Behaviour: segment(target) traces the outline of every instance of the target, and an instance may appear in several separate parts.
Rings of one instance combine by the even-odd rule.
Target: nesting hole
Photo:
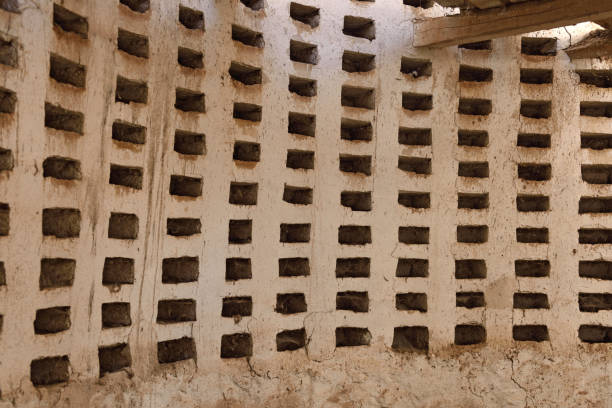
[[[522,83],[539,85],[540,84],[553,84],[553,70],[549,69],[530,69],[522,68],[520,71],[520,82]]]
[[[103,303],[101,308],[102,316],[102,328],[104,329],[120,327],[126,327],[132,324],[130,312],[130,303],[124,302],[115,302],[111,303]]]
[[[223,298],[222,303],[222,311],[221,313],[222,317],[248,316],[252,316],[252,309],[253,305],[252,301],[252,297],[248,296],[241,297],[227,297]]]
[[[336,310],[344,310],[351,311],[357,313],[367,313],[369,309],[369,301],[368,292],[347,291],[345,292],[338,292],[336,296]]]
[[[366,39],[370,41],[374,40],[376,36],[375,29],[375,25],[374,20],[368,18],[352,16],[345,16],[344,19],[343,33],[348,36],[357,37]]]
[[[294,93],[300,96],[308,97],[312,97],[317,95],[317,81],[312,79],[293,76],[289,76],[289,84],[288,88],[290,92]]]
[[[30,379],[34,386],[38,387],[64,383],[68,381],[70,376],[70,364],[68,356],[58,356],[54,357],[49,357],[33,360],[30,365]]]
[[[370,331],[366,328],[348,327],[339,327],[335,329],[336,347],[345,347],[362,346],[369,345],[371,341],[371,335]]]
[[[429,335],[428,328],[423,326],[404,326],[402,327],[395,327],[392,344],[392,349],[399,352],[412,352],[427,353],[429,342]]]
[[[424,293],[396,293],[395,304],[397,310],[406,311],[418,311],[423,313],[427,312],[427,295]]]
[[[243,279],[252,279],[252,268],[251,259],[247,258],[226,258],[226,268],[225,281],[235,281]]]
[[[60,106],[47,103],[45,103],[45,117],[44,122],[46,127],[64,131],[73,132],[82,135],[83,131],[84,117],[83,113],[65,109]]]
[[[2,286],[6,286],[6,272],[5,265],[3,261],[0,261],[0,287]],[[1,331],[1,327],[0,329]]]
[[[468,98],[460,98],[459,104],[458,113],[466,115],[486,116],[492,113],[492,104],[491,100]]]
[[[245,85],[254,85],[262,83],[262,73],[261,68],[237,62],[232,61],[229,70],[230,77],[234,80],[239,82]]]
[[[612,343],[612,327],[605,326],[601,325],[580,325],[578,333],[580,340],[586,343]]]
[[[371,211],[372,207],[372,201],[371,192],[347,191],[343,191],[341,194],[341,205],[349,208],[354,211]]]
[[[583,132],[581,135],[581,148],[585,149],[600,150],[608,149],[612,149],[612,134],[590,133]]]
[[[20,3],[19,0],[0,0],[0,9],[3,10],[14,13],[19,14],[21,13]]]
[[[369,88],[353,86],[343,85],[341,91],[341,106],[368,109],[374,109],[375,105],[375,92],[374,88]]]
[[[308,205],[312,204],[313,200],[313,189],[306,187],[298,187],[286,185],[285,184],[283,194],[283,201],[293,204],[302,205]]]
[[[518,243],[549,243],[549,233],[547,228],[516,228],[516,238]]]
[[[427,259],[407,258],[399,258],[397,264],[395,277],[411,278],[424,278],[429,276],[429,264]]]
[[[398,203],[403,206],[408,208],[419,209],[425,209],[430,208],[431,202],[430,193],[426,192],[412,192],[400,191],[398,194]]]
[[[229,202],[230,204],[243,205],[257,205],[258,187],[258,183],[246,183],[232,182],[230,185]]]
[[[107,373],[111,373],[121,371],[122,369],[130,367],[132,360],[129,345],[125,343],[115,345],[102,347],[98,348],[98,354],[100,373],[100,377],[104,376]]]
[[[489,193],[458,193],[458,209],[482,210],[489,208]]]
[[[316,116],[308,114],[289,112],[288,117],[288,132],[305,136],[314,137],[316,129]]]
[[[488,146],[489,142],[489,135],[487,131],[473,130],[458,130],[458,145],[461,146],[480,147],[484,147]]]
[[[486,226],[461,225],[457,227],[457,242],[464,243],[478,244],[488,242],[488,227]]]
[[[518,325],[513,327],[512,334],[513,332],[513,340],[518,341],[527,341],[540,342],[549,340],[549,336],[547,326],[543,325]]]
[[[230,220],[229,223],[228,242],[231,244],[248,244],[252,242],[252,220],[245,219],[243,220]]]
[[[485,305],[485,298],[483,292],[456,292],[456,307],[461,307],[469,309],[484,307]]]
[[[514,293],[513,298],[513,309],[548,309],[550,308],[547,294],[541,293]]]
[[[259,48],[263,48],[265,44],[262,33],[251,30],[245,27],[236,25],[232,25],[232,40],[237,41],[245,45],[254,47]]]
[[[146,140],[146,128],[143,126],[118,120],[116,120],[112,126],[112,139],[117,141],[122,142],[137,144],[144,144]]]
[[[36,315],[34,323],[34,330],[35,334],[53,334],[68,330],[71,326],[70,313],[70,307],[54,307],[36,310]]]
[[[77,63],[53,53],[50,54],[50,77],[61,83],[72,85],[79,88],[84,88],[86,79],[86,70],[85,66]]]
[[[81,16],[55,3],[53,5],[53,23],[64,31],[76,34],[78,36],[84,39],[88,39],[88,23],[87,18]]]
[[[179,65],[187,68],[196,69],[200,69],[204,67],[203,58],[203,54],[202,52],[184,47],[178,47],[177,61]]]
[[[11,39],[0,34],[0,64],[12,67],[17,67],[18,61],[18,57],[17,42],[15,39]]]
[[[134,259],[130,258],[116,257],[106,257],[104,263],[103,269],[102,284],[105,285],[112,285],[133,284],[135,277],[135,268]]]
[[[290,40],[290,60],[303,63],[314,65],[318,64],[319,60],[319,56],[318,49],[317,45],[298,41],[294,40]]]
[[[580,82],[583,84],[595,86],[601,88],[612,88],[612,70],[576,70],[576,72],[580,78]]]
[[[432,64],[430,60],[424,59],[412,58],[406,57],[402,57],[401,62],[401,66],[400,71],[404,74],[409,75],[416,79],[416,78],[429,77],[432,75]]]
[[[547,260],[515,260],[515,275],[518,277],[533,277],[537,278],[542,277],[548,277],[550,274],[550,262]]]
[[[398,143],[402,145],[421,146],[431,146],[432,142],[432,133],[431,129],[421,128],[410,128],[400,127],[398,133]]]
[[[247,333],[235,333],[237,334],[223,335],[221,341],[221,358],[239,358],[252,356],[252,352],[253,344],[251,334]]]
[[[431,158],[412,157],[400,156],[398,160],[398,168],[404,171],[421,175],[430,175],[432,171]]]
[[[406,227],[399,227],[398,232],[398,241],[405,244],[412,245],[424,245],[429,244],[429,227],[417,227],[410,226]]]
[[[530,181],[543,181],[550,180],[552,173],[552,168],[550,164],[537,164],[523,163],[518,165],[518,177],[523,180]]]
[[[276,336],[277,352],[297,350],[306,346],[306,332],[304,328],[300,329],[290,330],[286,330],[279,332]]]
[[[433,96],[431,95],[421,94],[406,92],[402,94],[402,107],[407,110],[414,111],[427,111],[432,110],[433,106]]]
[[[78,238],[80,234],[81,213],[78,209],[60,208],[49,208],[43,209],[42,222],[43,236],[54,236],[57,238]]]
[[[579,261],[579,276],[583,278],[588,278],[604,280],[612,280],[612,262],[608,261],[598,260],[592,261]]]
[[[349,51],[344,51],[342,58],[342,70],[351,73],[363,73],[372,71],[376,68],[375,55],[371,54]]]
[[[149,41],[146,36],[135,33],[119,28],[118,30],[117,45],[118,49],[127,53],[134,56],[146,59],[149,58]]]
[[[130,102],[146,104],[148,100],[148,86],[146,82],[142,81],[133,80],[119,76],[117,78],[116,85],[115,102],[130,103]]]
[[[486,264],[484,260],[474,259],[464,259],[460,260],[455,260],[455,279],[485,279],[487,275],[487,269]]]
[[[39,286],[40,290],[51,289],[65,287],[70,287],[73,285],[76,268],[76,262],[74,259],[60,258],[43,258],[41,261],[41,265],[39,281]]]
[[[0,148],[0,171],[9,171],[13,169],[14,167],[14,158],[11,150],[7,149]]]
[[[304,294],[302,293],[289,293],[285,294],[277,294],[277,299],[275,308],[275,312],[282,314],[291,314],[302,313],[307,311],[307,306]]]
[[[174,323],[196,321],[196,302],[192,299],[167,299],[158,301],[157,314],[157,323]]]
[[[592,213],[612,213],[612,197],[581,197],[579,203],[579,214]]]
[[[338,243],[345,245],[364,245],[372,243],[371,232],[371,226],[343,225],[338,228]]]
[[[206,148],[205,139],[205,135],[201,133],[198,133],[181,130],[176,130],[174,138],[174,151],[181,154],[188,155],[201,155],[205,154]]]
[[[0,88],[0,113],[4,113],[11,114],[15,112],[16,102],[17,104],[17,98],[15,92],[4,88]]]
[[[612,118],[612,102],[581,102],[580,107],[580,114],[583,116]]]
[[[557,38],[544,38],[526,37],[522,37],[521,42],[521,53],[525,55],[540,56],[552,56],[556,55],[557,51]]]
[[[9,235],[10,227],[10,208],[8,204],[4,203],[0,203],[0,236],[7,236]]]
[[[403,0],[403,5],[408,5],[414,7],[426,9],[430,8],[434,6],[434,1],[432,0]]]
[[[111,164],[110,168],[110,172],[109,183],[114,185],[118,185],[140,190],[142,189],[143,173],[143,169],[139,167],[120,166],[120,165]]]
[[[109,221],[108,234],[108,238],[117,239],[133,240],[138,238],[139,222],[137,215],[124,213],[116,213],[112,212],[110,216]]]
[[[205,113],[205,95],[202,93],[182,88],[176,88],[175,108],[184,112],[192,112]]]
[[[303,169],[305,170],[314,169],[314,151],[292,150],[288,150],[286,160],[286,167],[293,169]]]
[[[81,170],[79,161],[73,159],[55,156],[47,157],[43,162],[43,177],[50,177],[65,180],[81,180]]]
[[[291,277],[306,276],[310,275],[310,271],[309,262],[308,258],[281,258],[278,260],[279,270],[279,277]]]
[[[468,325],[457,325],[455,328],[455,339],[454,341],[455,345],[472,345],[484,343],[486,340],[486,333],[485,328],[481,325],[476,325],[470,324]]]
[[[200,234],[202,225],[200,218],[167,218],[167,234],[171,236],[184,237]]]
[[[162,283],[167,284],[176,284],[193,282],[197,282],[199,277],[199,258],[195,257],[183,256],[184,257],[170,258],[165,258],[162,262]]]
[[[149,10],[150,6],[150,1],[148,0],[120,0],[120,3],[126,6],[135,12],[144,13]]]
[[[458,45],[460,49],[465,49],[477,51],[491,51],[492,49],[492,41],[490,40],[484,40],[486,41],[475,42]]]
[[[355,120],[354,119],[342,118],[341,121],[341,140],[358,141],[371,141],[373,136],[373,128],[371,122]]]
[[[536,119],[543,119],[550,118],[552,111],[552,106],[550,101],[544,101],[525,100],[521,101],[520,114],[525,117]]]
[[[295,20],[307,25],[308,25],[312,28],[318,27],[320,20],[320,9],[318,8],[300,4],[299,3],[291,2],[290,7],[290,17]]]
[[[260,155],[261,151],[260,144],[251,142],[237,141],[234,144],[233,156],[233,160],[248,162],[260,162]]]
[[[596,313],[600,311],[608,310],[612,310],[612,294],[608,293],[579,293],[579,310],[582,312]]]
[[[465,65],[461,65],[459,72],[459,82],[491,82],[493,78],[493,73],[492,69],[472,66]]]
[[[202,11],[197,10],[183,6],[184,5],[179,5],[179,21],[182,25],[188,29],[195,30],[204,30],[205,26],[204,19],[204,15]]]
[[[240,0],[242,4],[243,4],[250,9],[254,11],[257,11],[263,9],[265,5],[263,0]]]
[[[194,339],[189,337],[182,337],[182,338],[164,341],[157,343],[157,349],[158,363],[163,364],[172,363],[191,359],[195,360],[197,356],[196,353],[196,348]]]
[[[489,178],[489,167],[488,162],[459,162],[458,169],[458,177],[479,178]]]
[[[253,122],[260,122],[262,118],[262,107],[259,105],[247,103],[234,103],[233,114],[233,118],[238,119],[245,120]]]
[[[310,241],[311,224],[280,224],[280,243],[306,243]]]
[[[198,197],[202,195],[203,182],[201,178],[177,175],[172,175],[170,182],[169,192],[171,195],[187,197]]]
[[[372,157],[370,156],[344,155],[342,153],[339,158],[339,167],[340,171],[350,173],[359,173],[367,176],[371,176]]]
[[[519,194],[516,201],[517,203],[517,210],[520,212],[542,212],[550,210],[550,200],[548,196],[538,195],[523,195]]]
[[[518,133],[517,144],[518,147],[535,148],[550,148],[551,144],[551,134],[521,133]]]
[[[359,257],[357,258],[337,258],[335,272],[336,278],[370,278],[370,258]]]

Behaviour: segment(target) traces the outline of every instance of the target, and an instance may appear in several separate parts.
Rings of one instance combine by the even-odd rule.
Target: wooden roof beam
[[[524,2],[510,5],[504,8],[500,8],[478,11],[457,15],[427,19],[415,22],[414,30],[414,47],[443,47],[486,40],[576,24],[587,21],[604,21],[612,19],[612,0],[543,0],[532,2]]]

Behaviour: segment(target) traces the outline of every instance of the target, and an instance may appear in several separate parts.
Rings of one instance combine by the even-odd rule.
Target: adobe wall
[[[412,49],[413,19],[444,14],[440,7],[417,8],[395,0],[304,0],[291,17],[289,1],[279,0],[57,0],[0,0],[0,407],[484,407],[612,407],[610,344],[612,340],[612,198],[612,99],[609,61],[571,61],[561,49],[588,33],[592,24],[528,35],[532,38],[556,38],[556,42],[505,38],[471,48]]]

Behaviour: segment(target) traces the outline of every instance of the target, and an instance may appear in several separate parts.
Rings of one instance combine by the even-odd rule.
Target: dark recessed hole
[[[550,262],[547,260],[515,260],[515,275],[518,277],[548,277],[550,274]]]
[[[458,171],[458,177],[481,178],[489,178],[489,167],[488,162],[459,162]]]
[[[88,23],[87,18],[81,16],[55,3],[53,5],[53,23],[64,31],[73,33],[85,39],[88,39]]]
[[[251,259],[247,258],[226,258],[226,272],[225,277],[226,281],[233,281],[243,279],[252,279],[252,270]]]
[[[345,245],[364,245],[372,243],[371,232],[371,226],[343,225],[338,228],[338,243]]]
[[[260,10],[264,8],[264,0],[240,0],[242,4],[254,11],[256,11]]]
[[[5,265],[3,261],[0,261],[0,286],[6,286],[6,272]]]
[[[157,323],[174,323],[196,321],[196,301],[192,299],[167,299],[158,301],[157,316]]]
[[[343,85],[341,91],[341,105],[346,107],[350,107],[368,109],[374,109],[375,105],[375,92],[374,88],[369,88]]]
[[[133,240],[138,238],[139,222],[137,215],[124,213],[116,213],[112,212],[110,216],[109,221],[108,234],[108,238],[121,239],[128,239]]]
[[[15,92],[4,88],[0,88],[0,113],[6,113],[11,114],[15,112],[15,107],[17,102],[17,98]]]
[[[78,161],[73,159],[54,156],[46,158],[43,162],[43,177],[50,177],[65,180],[80,180],[81,178],[80,161]]]
[[[100,371],[100,377],[104,376],[107,373],[117,372],[123,369],[131,366],[131,355],[129,345],[125,343],[111,346],[101,347],[98,350],[98,355]]]
[[[9,171],[13,169],[14,167],[14,158],[11,150],[7,149],[0,148],[0,171]]]
[[[590,184],[612,184],[612,165],[581,165],[582,180]]]
[[[524,163],[518,165],[518,177],[523,180],[534,181],[543,181],[550,180],[552,172],[552,168],[550,164],[534,164]]]
[[[492,110],[492,104],[491,100],[479,99],[461,98],[459,102],[459,106],[458,113],[466,115],[474,115],[485,116],[491,114]]]
[[[306,341],[306,332],[304,328],[293,330],[285,330],[277,333],[276,338],[277,352],[298,350],[299,349],[305,347]]]
[[[485,279],[487,275],[487,269],[486,264],[484,260],[472,259],[465,259],[461,260],[455,260],[455,279]]]
[[[552,56],[556,55],[557,51],[557,38],[542,38],[526,37],[522,37],[521,46],[521,53],[526,55],[545,56]]]
[[[222,311],[221,313],[222,317],[249,316],[253,315],[252,314],[252,297],[248,296],[242,297],[227,297],[223,298],[222,303]]]
[[[39,286],[40,290],[64,287],[70,287],[73,285],[76,268],[76,262],[74,259],[56,258],[43,258],[41,261],[41,269],[39,281]]]
[[[513,327],[513,339],[516,341],[531,341],[540,342],[549,340],[549,336],[547,326],[543,325],[518,325]]]
[[[285,185],[283,193],[283,201],[293,204],[303,205],[307,205],[312,204],[313,200],[313,189],[306,187],[296,187]]]
[[[167,284],[175,284],[193,282],[197,282],[199,275],[199,257],[193,257],[183,256],[185,257],[169,258],[162,259],[162,283]]]
[[[130,102],[146,104],[148,100],[148,86],[146,82],[142,81],[131,80],[117,75],[115,101],[129,104]]]
[[[489,136],[487,131],[471,130],[458,130],[458,146],[484,147],[488,146],[489,142]]]
[[[104,285],[111,285],[134,284],[135,268],[134,259],[130,258],[112,257],[108,257],[104,260],[102,283]]]
[[[604,310],[612,310],[612,294],[608,293],[579,293],[579,310],[582,312],[588,312],[595,313]]]
[[[425,8],[423,9],[431,8],[435,4],[433,0],[403,0],[403,4],[419,8]]]
[[[548,298],[546,294],[542,293],[514,293],[513,298],[513,309],[550,309]]]
[[[248,357],[252,356],[252,352],[253,344],[251,334],[247,333],[235,333],[237,334],[223,335],[221,341],[221,358],[235,358]]]
[[[42,224],[43,236],[54,236],[57,238],[78,238],[80,234],[80,229],[81,215],[80,210],[76,209],[62,208],[49,208],[43,209]]]
[[[548,228],[516,228],[516,238],[518,243],[549,243],[549,237]]]
[[[375,39],[375,25],[374,20],[367,18],[352,16],[345,16],[344,19],[343,33],[346,35],[366,39],[371,41]]]
[[[371,192],[345,191],[341,192],[341,205],[350,208],[354,211],[371,211],[372,207],[372,201]]]
[[[475,308],[485,307],[485,298],[483,292],[456,292],[456,307],[461,307],[470,309]]]
[[[530,84],[553,84],[553,69],[520,69],[520,82]]]
[[[0,0],[0,9],[3,10],[14,13],[19,14],[21,13],[20,2],[19,0]]]
[[[336,296],[336,310],[346,310],[351,311],[357,313],[367,313],[369,308],[369,303],[368,292],[345,291],[347,292],[338,292]]]
[[[18,59],[17,43],[15,39],[11,39],[1,34],[0,35],[0,64],[6,65],[12,67],[17,67]]]
[[[428,277],[428,269],[429,264],[427,259],[400,258],[399,258],[397,263],[396,272],[396,277],[412,278],[421,277]]]
[[[70,375],[70,364],[68,356],[58,356],[56,357],[49,357],[33,360],[30,365],[30,378],[34,386],[45,386],[68,382]]]
[[[174,151],[181,154],[190,155],[201,155],[205,154],[206,149],[205,140],[205,135],[201,133],[197,133],[180,130],[176,130],[174,140]]]
[[[117,45],[118,49],[127,53],[134,56],[147,59],[149,56],[149,42],[146,36],[135,33],[119,28],[118,30]]]
[[[403,206],[410,208],[419,209],[423,209],[430,208],[431,202],[430,193],[426,192],[410,192],[400,191],[398,194],[398,203]]]
[[[581,135],[581,148],[597,150],[612,149],[612,134],[583,133]]]
[[[260,151],[261,151],[259,143],[246,142],[240,141],[236,141],[234,144],[233,156],[233,160],[249,162],[259,162],[260,158]]]
[[[551,134],[535,134],[519,133],[517,140],[517,146],[521,147],[532,148],[550,148],[551,144]]]
[[[517,210],[520,212],[541,212],[550,210],[550,200],[548,196],[538,195],[522,195],[518,194],[516,202],[517,202]]]
[[[183,47],[178,48],[177,60],[178,64],[185,67],[193,69],[200,69],[204,67],[203,58],[203,54],[202,52]]]
[[[118,120],[116,120],[112,126],[112,139],[117,141],[138,144],[145,144],[146,138],[146,128],[143,126]]]
[[[65,109],[58,105],[54,105],[49,103],[45,103],[45,117],[44,122],[46,127],[65,131],[74,132],[81,135],[83,134],[84,117],[83,113]]]
[[[307,311],[307,306],[304,294],[302,293],[290,293],[286,294],[277,294],[277,299],[276,303],[275,312],[282,314],[289,314],[302,313]]]
[[[576,70],[576,72],[579,76],[582,84],[592,85],[601,88],[612,88],[612,70]]]
[[[205,95],[202,93],[182,88],[176,88],[176,93],[175,108],[185,112],[194,112],[205,113]]]
[[[51,334],[61,332],[67,330],[71,327],[70,307],[55,307],[43,309],[38,309],[36,312],[36,317],[34,323],[34,330],[35,334]]]
[[[230,244],[247,244],[252,242],[252,220],[230,220],[229,225],[228,240]]]
[[[163,341],[157,343],[157,351],[158,361],[160,364],[171,363],[191,359],[195,360],[197,356],[195,342],[193,338],[187,337],[183,337],[178,339]]]
[[[289,76],[289,84],[288,88],[290,92],[294,93],[301,96],[308,97],[317,96],[317,81],[312,79]]]
[[[428,175],[432,173],[431,159],[429,158],[412,157],[400,156],[398,160],[398,168],[404,171],[417,174],[424,175]]]
[[[581,325],[578,332],[580,340],[587,343],[612,343],[612,327],[605,326],[601,325]]]
[[[433,107],[433,96],[431,95],[412,93],[402,93],[402,107],[407,110],[414,111],[430,111]]]
[[[278,262],[279,268],[279,277],[287,277],[306,276],[310,275],[310,271],[309,262],[308,258],[280,258]]]
[[[102,328],[128,327],[132,324],[130,312],[130,303],[122,302],[117,302],[113,303],[103,303],[101,308],[102,314]]]
[[[8,204],[4,203],[0,203],[0,236],[7,236],[9,235],[10,227],[10,208]]]
[[[427,295],[424,293],[396,293],[395,304],[397,310],[427,312]]]
[[[492,41],[490,40],[487,40],[483,41],[477,42],[462,44],[458,46],[458,47],[462,49],[466,49],[480,51],[488,51],[492,50]]]
[[[402,57],[401,62],[401,72],[407,75],[411,75],[413,78],[428,77],[432,76],[432,64],[430,60],[404,57]]]
[[[202,11],[197,10],[183,6],[184,5],[179,5],[179,22],[185,27],[192,30],[204,30],[205,26],[204,21],[204,15]]]
[[[318,8],[300,4],[299,3],[291,2],[290,7],[290,17],[295,20],[310,26],[311,28],[315,28],[319,25],[320,17],[320,9]]]
[[[586,228],[582,228],[578,230],[579,234],[579,244],[612,244],[612,230],[608,229]]]
[[[349,51],[344,51],[342,58],[342,70],[350,73],[363,72],[367,72],[371,71],[376,68],[375,55],[371,54]]]
[[[579,214],[590,213],[612,213],[612,197],[581,197],[579,203]]]
[[[232,61],[229,69],[229,73],[231,78],[245,85],[253,85],[262,83],[262,73],[261,68],[237,62]]]
[[[492,69],[486,68],[477,67],[473,66],[461,65],[459,72],[459,82],[491,82],[493,78],[493,73]]]
[[[230,185],[229,202],[230,204],[243,205],[257,205],[258,187],[258,183],[246,183],[232,182]]]
[[[335,270],[336,278],[370,278],[370,258],[336,258],[336,266]]]
[[[408,128],[400,127],[398,134],[398,143],[403,145],[424,146],[430,146],[432,142],[432,133],[431,129],[419,128]]]
[[[83,88],[85,87],[86,75],[86,70],[85,66],[77,63],[53,53],[50,54],[50,77],[59,82],[72,85],[76,87]]]
[[[429,244],[429,227],[399,227],[398,232],[398,239],[400,243],[415,245],[420,245]]]
[[[316,44],[311,44],[293,40],[290,40],[290,58],[292,61],[315,65],[318,64],[319,58],[318,48]]]
[[[455,339],[454,341],[455,345],[471,345],[483,343],[486,341],[486,333],[485,328],[481,325],[474,325],[470,324],[468,325],[457,325],[455,328]]]
[[[265,43],[263,37],[262,33],[254,31],[242,26],[232,25],[232,40],[237,41],[245,45],[259,48],[263,48]]]
[[[529,118],[540,119],[550,118],[552,111],[552,106],[550,101],[544,101],[523,100],[521,103],[520,113],[521,115]]]
[[[291,150],[287,150],[286,167],[293,169],[303,169],[307,170],[310,169],[314,169],[314,151]]]
[[[233,114],[233,118],[245,120],[255,122],[260,122],[262,118],[262,107],[258,105],[254,104],[246,103],[234,103]]]
[[[469,209],[478,210],[485,209],[489,208],[489,193],[458,193],[458,209]]]
[[[373,128],[371,122],[355,120],[346,118],[341,118],[341,139],[345,140],[356,141],[371,141],[373,134]]]
[[[167,234],[171,236],[190,236],[201,233],[201,222],[199,218],[167,218]]]
[[[340,171],[344,172],[353,173],[360,173],[370,177],[371,173],[371,165],[372,157],[370,156],[344,155],[342,153],[339,158],[339,167]]]
[[[341,347],[360,346],[369,345],[371,341],[371,335],[370,331],[366,328],[346,327],[339,327],[335,329],[336,347]]]
[[[428,328],[423,326],[406,326],[404,327],[395,327],[392,345],[393,350],[401,352],[428,352],[429,337]]]
[[[171,176],[169,191],[170,195],[182,196],[189,197],[198,197],[202,195],[202,187],[203,183],[201,178],[175,175]]]
[[[284,223],[280,225],[280,243],[306,243],[310,241],[311,224],[284,224]]]
[[[581,102],[580,109],[580,114],[583,116],[612,118],[612,102]]]
[[[605,280],[612,280],[612,262],[608,261],[598,260],[593,261],[579,261],[579,276],[583,278],[589,278]]]
[[[142,189],[143,173],[143,169],[139,167],[133,167],[123,166],[111,164],[110,171],[109,183],[115,185],[119,185],[139,190]]]
[[[120,3],[127,6],[128,7],[133,11],[141,13],[144,13],[149,10],[150,6],[150,1],[148,0],[120,0]]]
[[[290,133],[313,137],[315,136],[316,124],[316,116],[314,115],[291,112],[289,112],[288,117],[288,132]]]

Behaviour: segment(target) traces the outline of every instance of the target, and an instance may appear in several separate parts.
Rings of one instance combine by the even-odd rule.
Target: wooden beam
[[[514,4],[502,8],[478,11],[462,14],[416,21],[414,28],[414,47],[442,47],[487,40],[494,38],[503,37],[576,24],[587,21],[600,21],[612,19],[612,0],[540,0]]]
[[[572,60],[579,59],[585,59],[609,57],[612,57],[612,31],[608,30],[599,30],[594,32],[583,40],[573,46],[566,49],[565,51]]]

